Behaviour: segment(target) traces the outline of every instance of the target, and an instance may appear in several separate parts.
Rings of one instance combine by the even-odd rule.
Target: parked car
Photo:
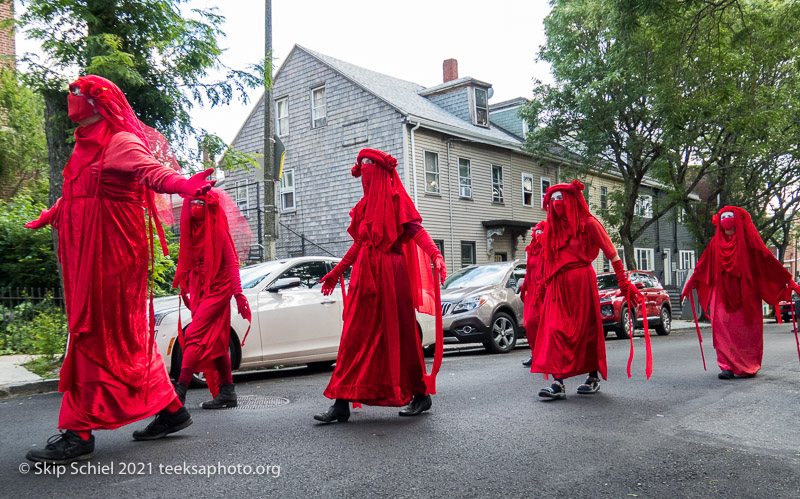
[[[442,309],[444,338],[453,338],[462,343],[482,343],[488,351],[496,353],[507,353],[514,349],[518,337],[524,337],[523,312],[523,304],[516,291],[518,282],[525,277],[525,261],[518,260],[511,262],[499,262],[466,267],[455,272],[446,279],[442,289]]]
[[[781,301],[779,305],[781,316],[783,322],[792,322],[792,303],[789,301]],[[800,308],[800,298],[798,298],[796,294],[793,293],[794,302],[794,306],[795,314]]]
[[[629,272],[629,278],[631,282],[645,296],[646,314],[641,310],[641,303],[636,303],[631,317],[635,328],[643,327],[645,318],[650,328],[654,328],[658,335],[668,335],[671,331],[671,318],[672,308],[669,295],[655,276],[649,273],[640,271]],[[629,339],[629,318],[630,308],[626,299],[622,297],[615,273],[600,273],[597,277],[601,313],[605,335],[612,330],[616,332],[618,338]]]
[[[322,295],[319,280],[338,263],[339,259],[324,257],[300,257],[262,263],[239,269],[243,292],[249,301],[252,312],[252,325],[244,347],[241,342],[249,324],[238,315],[235,300],[231,299],[231,338],[229,348],[233,370],[267,368],[282,365],[306,365],[311,368],[328,368],[335,362],[343,326],[342,292],[339,285],[331,296]],[[155,300],[155,338],[171,376],[175,379],[179,376],[182,354],[178,339],[178,297],[172,296]],[[417,313],[418,333],[423,346],[435,343],[435,321],[433,316]],[[181,321],[184,328],[191,322],[191,314],[185,306],[181,308]],[[194,380],[202,385],[204,379],[198,373]]]

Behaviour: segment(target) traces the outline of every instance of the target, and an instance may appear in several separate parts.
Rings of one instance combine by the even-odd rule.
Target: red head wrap
[[[572,238],[579,236],[584,232],[587,219],[592,216],[582,194],[585,187],[583,183],[576,179],[567,184],[556,184],[547,189],[543,202],[543,208],[547,213],[547,222],[544,235],[546,243],[545,249],[548,259],[553,258],[559,249],[565,245]],[[562,192],[565,206],[563,217],[554,212],[551,201],[552,195],[558,191]]]

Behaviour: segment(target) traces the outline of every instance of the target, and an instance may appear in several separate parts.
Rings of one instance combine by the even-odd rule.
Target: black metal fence
[[[47,351],[55,345],[60,345],[67,338],[67,324],[63,294],[61,288],[0,288],[0,354],[25,353],[60,353]]]

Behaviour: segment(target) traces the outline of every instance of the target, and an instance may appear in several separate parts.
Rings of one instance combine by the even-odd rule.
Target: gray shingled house
[[[309,241],[336,255],[342,256],[352,242],[346,232],[349,222],[349,211],[362,196],[360,181],[349,175],[360,148],[383,149],[398,159],[398,172],[423,218],[423,223],[444,254],[448,267],[456,268],[473,263],[522,258],[529,228],[544,218],[540,200],[547,187],[558,182],[561,157],[532,158],[523,148],[527,125],[516,113],[527,100],[522,98],[491,105],[487,103],[492,94],[491,84],[469,77],[458,78],[456,60],[444,61],[444,83],[430,88],[365,69],[295,45],[276,75],[273,90],[276,131],[287,149],[278,203],[282,225],[276,247],[279,258],[301,253],[299,233],[306,237],[306,253],[317,252]],[[233,141],[232,147],[251,154],[263,151],[263,96]],[[678,251],[678,240],[660,228],[643,253],[643,263],[663,278],[664,262],[650,255],[661,255],[660,242]],[[588,178],[590,204],[599,208],[608,190],[619,186],[619,179],[606,173]],[[226,187],[253,183],[253,173],[238,172],[226,174]],[[242,206],[256,203],[256,189],[237,189],[237,202]],[[605,263],[599,258],[595,270],[602,271]],[[692,244],[688,238],[680,242],[681,248]]]

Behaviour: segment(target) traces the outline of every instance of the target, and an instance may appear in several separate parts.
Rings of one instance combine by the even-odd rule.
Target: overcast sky
[[[371,0],[273,0],[273,51],[276,69],[282,64],[294,44],[379,72],[427,86],[442,83],[442,61],[452,57],[458,60],[459,76],[471,76],[494,85],[494,95],[490,103],[532,94],[532,77],[547,82],[552,81],[548,65],[535,62],[538,49],[544,42],[542,21],[549,11],[547,0],[406,0],[399,2]],[[217,7],[226,20],[222,28],[227,36],[219,43],[227,50],[221,59],[225,65],[238,68],[257,62],[264,56],[264,22],[265,0],[191,0],[186,7]],[[238,102],[223,108],[193,110],[194,125],[215,133],[230,143],[263,91],[251,91],[251,103],[244,105]],[[17,33],[17,54],[38,50],[37,45],[26,40],[23,33]]]

